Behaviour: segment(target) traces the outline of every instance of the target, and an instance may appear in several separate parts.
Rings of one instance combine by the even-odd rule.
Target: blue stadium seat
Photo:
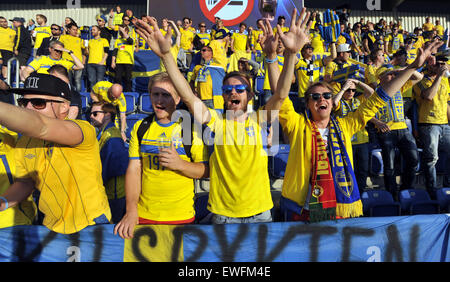
[[[280,145],[275,145],[270,148],[269,155],[270,153],[269,162],[269,172],[271,177],[277,179],[284,178],[287,163],[290,149],[290,145],[288,144],[278,144]]]
[[[89,92],[80,92],[80,94],[82,102],[82,112],[85,113],[87,112],[87,109],[90,103],[91,103],[91,99],[90,94]]]
[[[255,79],[255,92],[256,94],[260,94],[263,93],[264,77],[265,76],[257,76]]]
[[[142,114],[136,113],[138,114],[131,114],[126,117],[127,127],[126,134],[128,141],[131,137],[131,132],[135,123],[140,120],[148,116],[146,114]]]
[[[401,205],[402,213],[411,215],[418,214],[436,214],[440,213],[440,207],[438,201],[432,200],[426,190],[422,189],[408,189],[400,191],[399,196],[399,200]]]
[[[148,114],[153,113],[153,110],[151,102],[149,93],[142,93],[139,98],[138,107],[140,113],[143,113]]]
[[[440,206],[441,212],[443,212],[450,213],[450,187],[442,187],[441,189],[437,189],[436,192],[436,199],[438,202]]]
[[[385,190],[377,189],[375,190],[367,190],[362,194],[361,198],[363,205],[363,210],[364,214],[371,217],[392,216],[401,216],[401,207],[399,202],[395,202],[390,192]]]
[[[126,92],[122,93],[124,94],[126,101],[127,107],[126,114],[130,114],[136,112],[137,108],[137,102],[139,97],[139,93],[135,92]]]
[[[370,175],[375,176],[379,176],[383,175],[384,171],[383,162],[381,151],[381,149],[375,149],[371,150],[369,158],[369,171]]]

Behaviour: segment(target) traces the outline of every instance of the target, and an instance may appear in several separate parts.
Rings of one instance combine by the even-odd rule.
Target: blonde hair
[[[151,90],[154,84],[157,83],[165,82],[170,83],[173,87],[174,93],[176,96],[180,96],[179,95],[174,86],[167,72],[161,72],[151,77],[149,81],[148,88],[149,93],[151,94]]]

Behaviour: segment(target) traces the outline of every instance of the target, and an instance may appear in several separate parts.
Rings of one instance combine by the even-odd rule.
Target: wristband
[[[71,50],[68,52],[71,56],[73,53],[73,51]]]
[[[5,208],[2,210],[0,211],[3,211],[7,209],[8,209],[8,202],[6,198],[4,197],[0,197],[0,200],[3,200],[5,203]]]
[[[277,62],[278,60],[278,56],[274,59],[268,59],[267,57],[264,59],[266,63],[270,64],[273,63]]]

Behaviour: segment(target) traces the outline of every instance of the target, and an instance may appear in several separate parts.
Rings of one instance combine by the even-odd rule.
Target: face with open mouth
[[[164,81],[160,82],[155,82],[151,89],[151,101],[153,109],[157,118],[159,122],[163,123],[167,123],[171,121],[172,113],[176,110],[176,106],[180,101],[180,97],[176,93],[174,88],[172,84]]]
[[[247,112],[247,106],[249,98],[250,93],[249,92],[248,82],[243,78],[238,76],[234,76],[227,79],[224,83],[222,90],[226,110],[238,111]]]
[[[307,106],[311,113],[313,120],[318,121],[329,117],[331,113],[332,109],[332,98],[333,94],[328,88],[321,86],[317,86],[311,89],[310,93],[307,98],[308,100]]]

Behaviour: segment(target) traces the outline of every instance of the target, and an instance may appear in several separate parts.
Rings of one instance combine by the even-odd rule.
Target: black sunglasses
[[[26,107],[30,101],[34,109],[41,110],[46,108],[48,102],[63,103],[63,101],[53,100],[49,99],[37,98],[33,98],[27,99],[29,98],[18,98],[17,101],[18,105],[22,107]]]
[[[106,113],[103,111],[95,111],[91,112],[91,116],[92,114],[94,117],[98,117],[96,116],[100,113]]]
[[[325,93],[310,93],[309,95],[313,100],[317,101],[322,97],[327,100],[331,98],[333,95],[333,93],[329,92]]]
[[[356,89],[348,89],[345,91],[356,92]]]

